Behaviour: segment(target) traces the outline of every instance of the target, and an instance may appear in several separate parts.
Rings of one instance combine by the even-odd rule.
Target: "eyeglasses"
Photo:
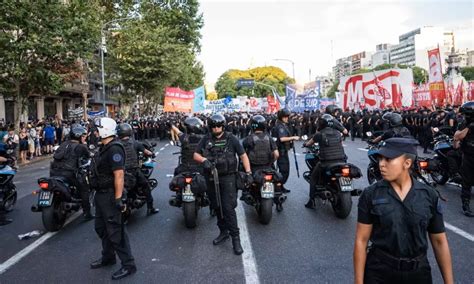
[[[211,128],[221,128],[224,126],[220,125],[215,125],[211,126]]]

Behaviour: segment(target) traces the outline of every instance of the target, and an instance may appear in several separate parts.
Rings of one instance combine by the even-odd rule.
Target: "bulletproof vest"
[[[272,154],[270,144],[270,138],[267,134],[263,133],[253,134],[252,136],[253,146],[248,153],[248,155],[251,165],[260,166],[267,166],[271,165],[273,161],[272,158]]]
[[[203,152],[204,156],[214,163],[218,171],[219,175],[225,175],[235,173],[237,172],[238,160],[237,162],[236,154],[231,147],[229,139],[230,133],[225,133],[222,137],[218,139],[213,139],[212,134],[208,134],[208,141],[205,148]]]
[[[79,157],[76,153],[75,150],[79,143],[72,143],[71,141],[63,142],[55,152],[53,156],[53,160],[51,164],[51,170],[56,170],[77,171],[78,167],[78,161]]]
[[[345,161],[346,157],[342,143],[341,133],[334,129],[327,127],[323,129],[320,132],[322,136],[322,143],[318,146],[320,146],[320,159],[322,162],[327,161],[336,161],[338,160]]]
[[[125,170],[133,170],[137,168],[138,168],[138,158],[136,150],[134,146],[134,142],[130,139],[126,139],[128,140],[121,140],[121,142],[124,148],[126,157],[125,162]]]
[[[202,139],[203,135],[190,134],[192,135],[187,135],[183,141],[181,148],[181,164],[191,166],[199,164],[194,160],[193,156],[199,142]]]
[[[394,134],[393,138],[394,137],[411,137],[411,133],[410,132],[406,127],[402,126],[397,126],[398,127],[394,127],[392,130]]]
[[[117,145],[125,151],[123,144],[118,140],[113,140],[106,145],[102,147],[99,153],[95,155],[92,161],[91,170],[92,177],[91,180],[91,187],[97,189],[114,189],[114,175],[103,171],[99,171],[98,166],[100,164],[100,160],[104,158],[107,152],[112,146]],[[126,156],[125,159],[126,161]]]

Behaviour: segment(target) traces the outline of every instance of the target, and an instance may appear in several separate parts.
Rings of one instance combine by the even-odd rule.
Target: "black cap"
[[[417,155],[417,150],[416,146],[419,145],[418,141],[414,139],[408,138],[400,138],[392,138],[388,139],[383,142],[381,147],[378,152],[378,155],[380,155],[390,159],[393,159],[405,154]]]

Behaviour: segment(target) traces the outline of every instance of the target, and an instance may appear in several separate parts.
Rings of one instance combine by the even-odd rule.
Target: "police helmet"
[[[251,129],[254,131],[265,131],[267,126],[266,119],[261,115],[254,115],[251,119]]]
[[[95,126],[97,127],[99,134],[100,138],[103,139],[116,135],[116,130],[117,124],[114,119],[106,117],[102,117],[104,118],[96,119],[95,122]]]
[[[82,126],[79,124],[75,124],[71,127],[70,134],[70,139],[73,140],[77,140],[79,141],[82,135],[86,135],[87,133],[86,129]]]
[[[326,106],[325,111],[326,114],[331,114],[329,115],[334,116],[337,111],[340,110],[336,105],[333,104],[331,105]]]
[[[226,120],[224,116],[220,114],[214,114],[209,118],[208,123],[209,128],[211,131],[213,127],[225,127],[226,124]]]
[[[464,115],[466,120],[470,123],[473,119],[474,121],[474,101],[470,101],[465,103],[459,108],[459,112]]]
[[[184,120],[184,126],[188,134],[202,134],[203,132],[203,128],[204,124],[201,119],[200,119],[196,117],[189,117]]]
[[[332,115],[328,114],[323,114],[325,115],[322,115],[318,122],[318,129],[321,130],[327,127],[331,127],[332,126],[334,122],[334,118]]]
[[[277,114],[278,119],[280,120],[284,117],[289,117],[291,113],[288,109],[284,108],[282,109],[280,109]]]
[[[117,135],[120,137],[118,138],[131,137],[133,133],[133,130],[130,124],[126,123],[122,123],[117,126]]]
[[[401,126],[402,124],[402,117],[400,114],[391,112],[387,112],[382,116],[382,120],[386,121],[389,123],[390,127],[394,127]]]

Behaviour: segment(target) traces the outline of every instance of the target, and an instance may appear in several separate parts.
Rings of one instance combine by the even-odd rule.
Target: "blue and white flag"
[[[204,106],[205,98],[205,92],[204,85],[193,90],[194,94],[193,108],[193,112],[203,112],[205,109],[205,104]]]
[[[232,99],[228,94],[228,97],[227,95],[225,99],[224,97],[223,104],[226,106],[230,103],[232,102]]]
[[[285,107],[289,109],[291,111],[295,106],[296,92],[297,91],[288,85],[286,85],[285,92],[286,90],[285,103]]]

